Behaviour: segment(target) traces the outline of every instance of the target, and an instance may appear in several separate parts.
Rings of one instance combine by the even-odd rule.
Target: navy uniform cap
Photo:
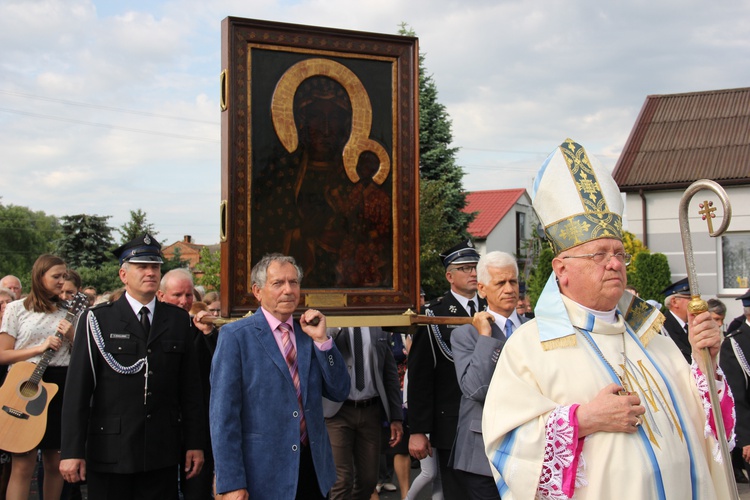
[[[163,263],[161,251],[161,246],[155,238],[147,233],[124,244],[112,252],[118,259],[121,266],[124,262],[136,263]]]
[[[743,307],[750,307],[750,289],[748,289],[745,294],[741,296],[736,298],[736,300],[742,300],[742,303]]]
[[[445,268],[452,264],[477,263],[480,257],[471,240],[467,240],[460,243],[439,255]]]
[[[673,295],[681,295],[690,296],[690,290],[688,278],[684,278],[670,285],[661,292],[666,297]]]

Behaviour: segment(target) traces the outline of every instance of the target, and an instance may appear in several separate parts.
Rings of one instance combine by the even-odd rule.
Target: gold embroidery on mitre
[[[622,238],[622,220],[619,214],[611,212],[605,199],[593,168],[583,147],[568,138],[560,147],[563,156],[579,196],[584,212],[568,216],[545,227],[547,233],[556,251],[559,252],[586,242],[601,238]]]
[[[605,213],[599,212],[589,212],[574,215],[545,227],[545,231],[553,245],[556,252],[558,253],[583,243],[602,238],[614,238],[621,239],[622,229],[622,219],[618,214],[610,212]]]

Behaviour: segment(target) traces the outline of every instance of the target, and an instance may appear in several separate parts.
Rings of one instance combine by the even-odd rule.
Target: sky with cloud
[[[190,233],[198,244],[219,242],[220,138],[219,88],[221,19],[232,16],[395,35],[403,21],[416,31],[427,68],[452,119],[454,139],[467,190],[531,187],[534,173],[550,151],[567,137],[577,140],[612,169],[647,96],[750,86],[750,3],[685,0],[642,1],[578,0],[518,1],[486,0],[180,0],[176,1],[0,0],[0,201],[59,216],[83,213],[111,216],[110,224],[117,228],[128,220],[130,210],[143,209],[159,232],[158,239],[172,242]]]

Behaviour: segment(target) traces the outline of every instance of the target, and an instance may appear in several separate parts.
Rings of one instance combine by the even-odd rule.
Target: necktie
[[[513,322],[509,319],[507,319],[505,323],[505,334],[506,338],[508,338],[512,335],[513,329]]]
[[[293,381],[300,409],[300,440],[302,444],[306,445],[308,441],[308,437],[306,429],[306,421],[304,415],[303,406],[297,362],[297,352],[290,338],[290,332],[285,324],[281,323],[278,328],[281,333],[283,352],[291,377]]]
[[[362,333],[360,327],[356,327],[353,329],[354,343],[355,371],[355,385],[358,391],[363,390],[365,385],[364,368],[364,359],[362,339]]]
[[[470,299],[468,303],[469,307],[469,313],[472,318],[476,312],[476,308],[473,298],[471,301]]]
[[[140,316],[140,322],[143,328],[147,336],[150,332],[149,309],[145,306],[143,306],[139,312]]]
[[[688,334],[688,324],[686,323],[683,328],[684,328],[684,331],[687,336]]]

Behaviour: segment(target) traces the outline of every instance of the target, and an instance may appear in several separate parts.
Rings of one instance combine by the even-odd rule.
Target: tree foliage
[[[119,263],[116,259],[102,264],[97,268],[89,267],[79,267],[74,269],[81,275],[82,283],[84,287],[91,286],[95,287],[98,293],[112,292],[123,286],[124,286],[119,277]]]
[[[544,244],[538,256],[535,267],[530,276],[527,285],[527,295],[532,309],[535,308],[537,301],[549,278],[553,271],[552,266],[552,261],[554,258],[554,252],[549,244]]]
[[[65,216],[61,217],[62,225],[62,235],[57,242],[57,253],[73,268],[87,267],[98,269],[106,262],[115,260],[111,252],[114,245],[112,234],[112,229],[107,222],[110,216],[104,216],[80,214],[79,215]]]
[[[664,302],[664,295],[660,292],[671,283],[671,274],[667,258],[664,254],[656,253],[640,252],[634,256],[634,263],[637,268],[637,272],[633,274],[631,283],[631,275],[628,276],[629,283],[634,286],[639,293],[640,298],[647,300],[651,299],[663,304]]]
[[[55,248],[52,242],[60,236],[60,226],[57,218],[42,211],[33,211],[26,207],[11,205],[4,205],[0,202],[0,277],[10,274],[17,276],[22,282],[27,292],[30,283],[29,278],[32,266],[39,255],[54,252]]]
[[[130,220],[117,229],[121,236],[121,245],[136,238],[146,233],[150,234],[151,236],[155,237],[158,233],[152,223],[147,222],[147,214],[140,209],[134,210],[136,211],[130,210]]]
[[[628,283],[640,291],[634,284],[637,279],[636,275],[638,271],[638,265],[636,257],[641,253],[648,253],[651,251],[632,233],[627,231],[623,231],[623,244],[626,253],[630,253],[632,257],[631,263],[628,267],[627,274]]]
[[[450,233],[450,227],[448,223],[441,215],[444,210],[442,194],[445,188],[444,183],[439,180],[422,180],[420,184],[420,216],[422,220],[431,219],[432,223],[420,223],[420,261],[421,285],[424,290],[428,300],[443,294],[446,286],[445,269],[439,256],[446,245],[444,235]]]
[[[221,282],[220,269],[221,271],[220,251],[214,251],[213,253],[207,245],[200,250],[200,262],[195,266],[195,270],[204,273],[197,278],[197,284],[204,286],[208,290],[219,290]]]
[[[182,258],[181,253],[182,253],[179,246],[175,248],[173,256],[169,259],[165,259],[161,267],[162,276],[167,273],[167,272],[177,268],[190,268],[190,262]]]
[[[466,205],[466,194],[463,189],[462,180],[465,172],[456,164],[457,148],[451,146],[452,140],[452,124],[445,106],[438,101],[438,91],[434,79],[426,72],[424,55],[420,52],[419,57],[419,147],[420,163],[419,168],[420,182],[427,186],[420,188],[420,266],[421,284],[429,298],[444,293],[447,283],[444,278],[445,271],[436,255],[469,236],[466,229],[475,216],[462,211]],[[403,22],[398,33],[404,36],[415,36],[415,31]]]

